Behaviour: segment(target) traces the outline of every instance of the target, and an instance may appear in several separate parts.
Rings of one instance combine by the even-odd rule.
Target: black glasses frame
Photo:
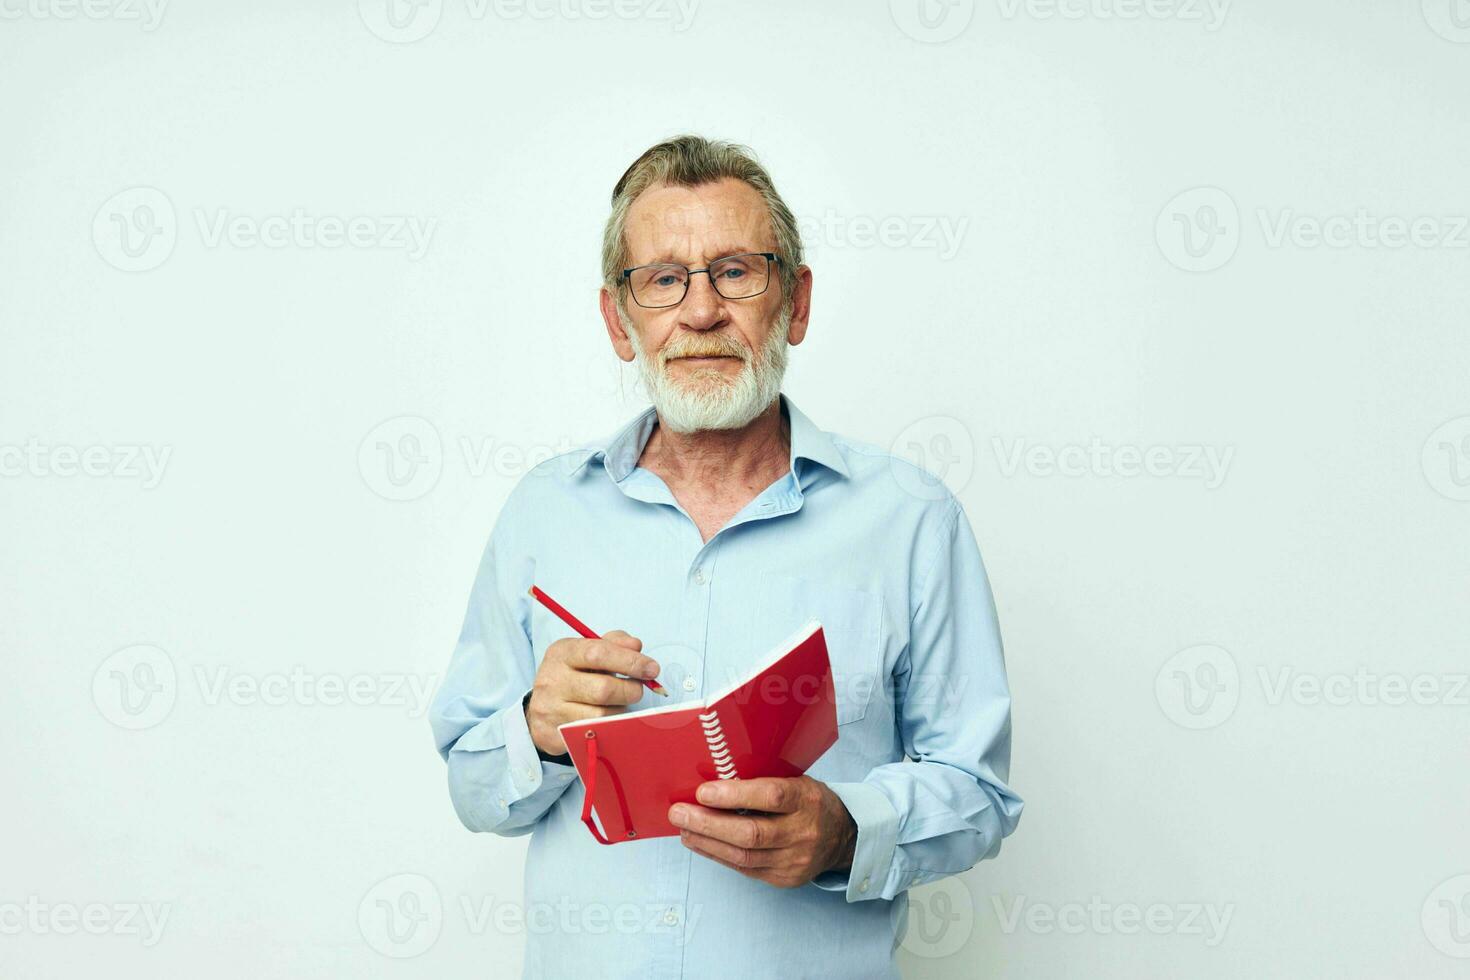
[[[733,300],[741,300],[753,298],[764,294],[769,288],[772,263],[779,268],[782,263],[781,256],[773,252],[750,252],[718,257],[714,262],[750,256],[762,256],[768,260],[766,285],[760,292],[740,297],[730,297],[721,292],[717,283],[709,274],[710,267],[699,269],[690,269],[677,263],[658,262],[622,270],[621,279],[628,287],[629,294],[633,296],[635,303],[643,309],[660,309],[678,306],[686,297],[693,274],[703,273],[709,276],[713,288],[723,298]],[[640,269],[667,266],[684,268],[687,274],[684,284],[684,290],[679,299],[672,303],[649,306],[639,300],[631,284],[630,278],[632,273]]]

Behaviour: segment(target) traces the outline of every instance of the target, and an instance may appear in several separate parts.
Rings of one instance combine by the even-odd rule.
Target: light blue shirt
[[[821,431],[782,394],[791,432],[790,468],[706,541],[660,477],[636,464],[658,418],[651,407],[607,440],[545,461],[520,480],[503,507],[482,558],[459,641],[429,715],[458,816],[470,830],[531,837],[525,872],[526,977],[895,977],[893,954],[907,921],[905,889],[967,870],[997,852],[1019,819],[1023,801],[1009,788],[1010,700],[994,603],[970,523],[956,499],[929,475],[883,450]],[[658,663],[671,702],[649,692],[632,710],[696,699],[736,681],[811,617],[822,621],[834,669],[839,740],[808,772],[840,796],[858,827],[853,867],[794,889],[778,889],[690,852],[675,837],[600,846],[578,819],[584,793],[572,767],[539,759],[520,705],[548,645],[575,633],[526,594],[534,582],[599,633],[626,629]]]

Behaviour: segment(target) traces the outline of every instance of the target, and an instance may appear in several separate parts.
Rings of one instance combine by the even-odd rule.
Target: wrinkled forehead
[[[774,251],[776,246],[768,210],[759,191],[742,181],[729,179],[696,187],[658,185],[648,189],[634,201],[626,217],[624,232],[629,267],[655,262],[701,263],[724,255],[754,251]]]

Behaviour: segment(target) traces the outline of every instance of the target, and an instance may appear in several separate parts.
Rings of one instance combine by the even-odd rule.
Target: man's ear
[[[619,316],[615,295],[604,286],[599,293],[599,305],[611,343],[620,359],[627,363],[635,360],[633,340],[624,329]]]
[[[794,346],[800,343],[805,335],[809,321],[813,280],[812,270],[807,265],[801,265],[797,270],[793,293],[792,313],[788,334],[788,343]]]

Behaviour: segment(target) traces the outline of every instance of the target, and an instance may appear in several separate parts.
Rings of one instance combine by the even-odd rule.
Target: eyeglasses
[[[713,287],[722,298],[734,300],[752,298],[765,292],[769,284],[771,268],[782,261],[777,254],[769,252],[738,254],[719,258],[703,269],[690,269],[682,264],[662,263],[646,265],[623,270],[622,277],[629,285],[635,302],[642,308],[665,308],[678,305],[686,296],[692,274],[707,273]]]

